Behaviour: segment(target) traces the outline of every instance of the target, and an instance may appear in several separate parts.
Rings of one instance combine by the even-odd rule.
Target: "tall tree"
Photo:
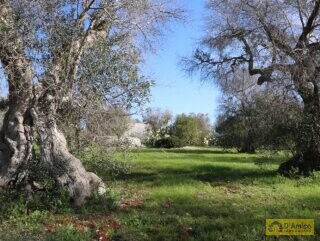
[[[210,120],[207,114],[196,114],[192,113],[188,115],[182,114],[176,116],[175,120],[170,129],[170,134],[174,139],[179,140],[179,144],[184,145],[188,145],[201,146],[205,145],[206,140],[211,136],[213,128],[210,123]]]
[[[171,112],[168,110],[164,110],[164,111],[159,108],[148,108],[145,112],[143,116],[143,122],[148,125],[148,128],[151,133],[152,137],[156,139],[157,137],[161,137],[162,135],[166,134],[166,129],[168,126],[173,117]]]
[[[259,90],[253,88],[255,79],[250,77],[245,69],[235,71],[233,78],[229,81],[223,83],[222,89],[224,93],[223,99],[220,105],[221,108],[224,113],[220,116],[219,116],[216,130],[220,136],[218,134],[218,140],[220,145],[228,147],[237,147],[240,152],[255,153],[255,138],[254,138],[256,127],[256,111],[254,107],[254,96]]]
[[[244,96],[240,95],[224,95],[221,105],[221,112],[217,119],[216,126],[216,138],[217,144],[227,148],[232,147],[237,148],[239,152],[245,152],[252,153],[258,148],[270,149],[277,150],[282,149],[293,150],[295,147],[295,140],[297,129],[297,124],[300,120],[302,109],[300,103],[290,96],[283,93],[274,93],[273,89],[268,88],[252,93],[248,93]]]
[[[207,35],[202,40],[202,45],[201,49],[196,50],[192,59],[188,61],[190,71],[199,70],[204,78],[214,78],[219,84],[233,77],[234,69],[240,66],[247,68],[250,75],[257,76],[257,84],[261,85],[265,83],[272,82],[282,85],[292,85],[304,104],[304,115],[300,125],[300,135],[297,141],[296,156],[279,166],[279,171],[284,174],[288,173],[292,168],[298,169],[300,174],[307,174],[315,170],[320,170],[320,122],[319,73],[320,64],[319,54],[320,38],[319,40],[320,22],[319,14],[320,0],[308,0],[304,1],[296,0],[281,1],[275,0],[208,0],[207,7],[211,14],[207,22]]]
[[[62,165],[66,167],[64,171],[56,174],[55,179],[57,184],[67,189],[75,205],[80,205],[91,196],[93,189],[98,186],[104,188],[102,180],[93,173],[88,173],[79,160],[68,151],[65,139],[61,131],[57,127],[56,121],[57,111],[62,103],[73,98],[74,90],[81,86],[83,72],[82,58],[89,55],[99,41],[107,41],[125,38],[131,40],[127,46],[114,46],[113,49],[126,48],[127,52],[139,50],[139,46],[150,46],[152,37],[161,33],[161,26],[172,19],[178,17],[180,11],[170,1],[128,0],[55,0],[51,1],[43,0],[28,1],[20,0],[0,0],[0,59],[9,87],[9,108],[5,116],[0,136],[1,147],[0,172],[0,186],[24,186],[27,190],[31,190],[32,186],[28,169],[24,168],[33,157],[33,144],[36,133],[38,136],[42,161],[47,163],[53,169]],[[103,61],[98,54],[92,61],[92,66],[97,65]],[[108,78],[109,75],[99,75]]]
[[[236,147],[241,152],[254,152],[256,148],[270,148],[274,149],[285,148],[293,149],[295,127],[298,122],[301,115],[301,102],[297,99],[292,89],[280,87],[273,83],[269,83],[263,86],[257,87],[255,84],[256,78],[249,75],[247,69],[243,69],[234,72],[233,78],[226,82],[223,87],[223,96],[220,104],[221,114],[218,119],[216,127],[217,134],[217,140],[220,145],[227,147]]]

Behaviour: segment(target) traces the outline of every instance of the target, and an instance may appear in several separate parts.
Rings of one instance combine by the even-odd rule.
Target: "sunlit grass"
[[[294,237],[277,238],[265,236],[265,218],[320,218],[320,179],[315,177],[296,179],[289,179],[279,176],[276,171],[280,162],[287,158],[286,154],[280,153],[264,160],[265,156],[261,154],[249,155],[215,149],[198,149],[194,150],[144,150],[137,153],[134,172],[128,176],[120,178],[112,184],[114,190],[121,190],[118,194],[142,199],[143,205],[140,209],[134,209],[124,212],[115,213],[115,217],[126,224],[121,232],[121,237],[131,240],[260,240],[320,240],[320,237]],[[316,228],[317,236],[320,230]],[[124,186],[127,188],[117,189]],[[126,222],[133,219],[136,221]]]
[[[277,174],[277,169],[280,163],[290,157],[287,152],[276,153],[262,152],[255,154],[239,154],[233,150],[203,148],[181,149],[164,150],[146,149],[134,151],[133,168],[131,174],[122,174],[115,179],[105,178],[108,189],[113,195],[104,199],[98,199],[79,210],[74,210],[59,203],[54,203],[55,208],[46,210],[39,200],[31,206],[13,198],[11,203],[4,203],[1,207],[0,241],[7,240],[79,240],[99,240],[95,229],[107,230],[107,235],[110,239],[120,241],[177,241],[181,240],[208,241],[293,240],[320,240],[320,175],[316,174],[307,178],[285,178]],[[265,218],[316,218],[316,237],[265,237]],[[44,211],[37,211],[37,207],[41,207]],[[116,207],[111,206],[114,199]],[[31,214],[27,209],[27,205],[31,210]],[[95,222],[97,226],[91,227]],[[113,223],[109,224],[111,219]]]

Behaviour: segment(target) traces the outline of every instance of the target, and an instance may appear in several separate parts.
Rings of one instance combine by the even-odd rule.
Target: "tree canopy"
[[[31,197],[34,184],[27,165],[34,159],[34,145],[37,140],[40,148],[42,162],[47,163],[52,171],[64,165],[63,171],[52,174],[56,184],[67,189],[75,205],[81,205],[90,197],[95,188],[105,189],[104,182],[93,173],[87,172],[79,160],[68,151],[64,136],[57,126],[57,119],[61,108],[89,106],[94,109],[98,104],[108,104],[112,99],[112,106],[124,106],[128,108],[142,104],[147,98],[150,81],[142,76],[139,71],[142,50],[154,48],[154,40],[163,33],[164,27],[169,21],[178,19],[183,11],[172,1],[152,0],[55,0],[51,1],[43,0],[28,1],[20,0],[0,0],[0,55],[1,67],[9,86],[8,104],[9,108],[5,116],[0,138],[1,145],[0,176],[0,186],[22,186]]]
[[[288,173],[292,168],[298,169],[300,173],[306,174],[314,170],[320,169],[320,130],[318,124],[320,117],[319,80],[319,51],[320,41],[319,36],[320,24],[319,12],[320,0],[297,1],[293,0],[286,1],[232,0],[211,0],[206,4],[210,14],[206,22],[206,35],[202,38],[201,45],[194,53],[193,58],[187,59],[185,63],[188,71],[200,71],[202,78],[208,80],[213,80],[222,87],[234,78],[237,69],[246,68],[250,76],[256,76],[257,84],[261,85],[265,83],[275,83],[283,88],[291,88],[296,95],[302,100],[304,107],[304,116],[300,124],[301,133],[297,141],[297,156],[280,166],[279,171],[284,174]]]

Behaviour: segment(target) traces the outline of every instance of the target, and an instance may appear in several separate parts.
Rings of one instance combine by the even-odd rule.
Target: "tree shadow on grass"
[[[168,149],[167,152],[181,154],[179,153],[192,154],[237,154],[237,152],[227,149]]]
[[[138,172],[133,172],[131,173],[122,175],[115,178],[117,180],[122,180],[127,181],[125,180],[136,182],[138,183],[148,181],[154,181],[158,178],[158,174],[154,173]]]
[[[125,180],[137,183],[146,182],[154,182],[154,185],[175,185],[183,183],[190,183],[190,181],[197,181],[201,182],[212,183],[212,185],[216,185],[220,183],[224,183],[229,182],[236,183],[244,181],[253,180],[261,180],[266,181],[266,179],[273,178],[277,176],[276,170],[266,170],[252,169],[254,170],[246,169],[239,169],[223,166],[202,165],[187,169],[171,168],[163,168],[157,171],[157,173],[135,172],[118,177],[117,180]]]
[[[186,149],[174,148],[172,149],[146,149],[132,150],[132,152],[137,153],[143,152],[144,153],[159,153],[163,152],[181,154],[239,154],[236,151],[228,149],[208,149],[210,148],[204,149]]]
[[[239,169],[239,170],[234,168],[222,166],[209,166],[203,165],[205,166],[200,166],[196,168],[195,167],[194,174],[195,175],[193,175],[195,179],[203,182],[220,182],[224,181],[233,182],[238,182],[242,180],[253,179],[258,180],[256,179],[260,179],[274,177],[278,174],[275,170],[262,170],[264,171],[257,169]]]
[[[222,155],[224,154],[216,155],[208,155],[208,156],[193,154],[189,154],[191,155],[183,155],[175,157],[173,157],[174,160],[178,160],[194,162],[201,162],[206,163],[204,162],[219,163],[237,163],[241,164],[248,163],[252,164],[255,163],[258,158],[259,157],[253,156],[251,156],[247,158],[242,157],[244,156],[228,155]]]

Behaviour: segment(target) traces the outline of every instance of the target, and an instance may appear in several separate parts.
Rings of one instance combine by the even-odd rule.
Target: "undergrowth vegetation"
[[[256,154],[239,154],[231,150],[203,148],[195,149],[183,149],[158,150],[151,149],[139,150],[125,154],[131,157],[126,161],[122,161],[123,154],[116,154],[114,158],[103,156],[103,152],[81,154],[88,168],[101,173],[108,188],[107,193],[101,197],[97,194],[82,208],[75,208],[70,205],[67,193],[63,190],[37,190],[32,200],[27,201],[22,193],[12,190],[1,190],[0,195],[0,241],[15,240],[63,240],[67,241],[80,240],[151,241],[155,240],[174,241],[212,240],[221,241],[288,240],[320,240],[320,230],[317,225],[320,217],[320,174],[316,173],[306,178],[296,177],[293,172],[292,178],[285,178],[277,174],[279,163],[287,159],[289,154],[285,152],[264,152]],[[265,237],[265,218],[316,218],[316,237]],[[110,178],[109,174],[112,169],[107,160],[115,161],[115,166],[121,160],[118,173]],[[122,165],[129,168],[121,169]],[[91,162],[95,159],[97,163]]]

